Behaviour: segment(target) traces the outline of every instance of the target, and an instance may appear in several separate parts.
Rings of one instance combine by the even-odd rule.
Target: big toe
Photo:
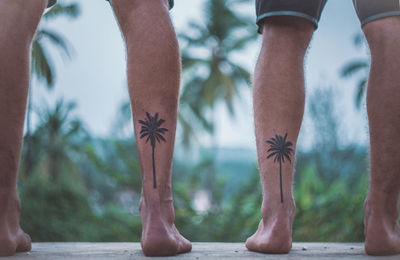
[[[182,236],[180,236],[180,241],[179,246],[178,253],[183,253],[190,252],[192,250],[192,246],[191,242]]]
[[[255,251],[263,253],[276,254],[288,254],[291,248],[291,243],[286,241],[281,241],[277,240],[271,241],[267,241],[265,238],[252,236],[252,237],[248,238],[246,242],[246,247],[251,251]]]
[[[245,243],[245,245],[248,250],[255,251],[257,250],[255,245],[254,236],[254,235],[248,238],[247,239]]]
[[[18,236],[17,241],[17,247],[16,251],[19,252],[26,252],[31,250],[31,239],[29,235],[22,231],[21,231]]]

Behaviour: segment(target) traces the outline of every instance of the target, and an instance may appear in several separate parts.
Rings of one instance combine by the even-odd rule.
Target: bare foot
[[[31,241],[30,236],[23,232],[19,225],[19,219],[21,208],[19,199],[17,194],[15,190],[5,189],[0,188],[0,256],[10,256],[17,252],[23,252],[31,250]]]
[[[279,254],[288,254],[292,246],[292,225],[294,217],[295,207],[294,199],[292,199],[280,204],[280,201],[267,203],[264,199],[262,209],[262,219],[259,224],[257,231],[250,237],[246,240],[246,247],[250,250],[264,253]]]
[[[369,198],[366,199],[364,206],[365,215],[364,220],[364,232],[366,237],[365,244],[365,250],[368,255],[389,255],[400,254],[400,227],[398,221],[398,216],[397,197],[393,196],[396,198],[394,204],[389,206],[382,203],[378,204]]]
[[[151,205],[145,203],[143,198],[140,204],[140,210],[142,222],[142,231],[141,244],[143,252],[147,256],[170,256],[191,251],[192,247],[191,243],[179,233],[174,224],[174,211],[172,199],[159,203],[154,203]]]

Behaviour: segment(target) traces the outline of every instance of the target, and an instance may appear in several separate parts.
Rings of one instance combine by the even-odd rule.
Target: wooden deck
[[[196,260],[203,259],[298,259],[347,259],[400,259],[400,255],[388,257],[373,257],[365,255],[362,243],[295,243],[289,255],[268,255],[248,251],[245,247],[243,243],[193,243],[193,249],[191,253],[183,254],[173,257],[167,257],[170,259],[192,259]],[[153,259],[150,257],[145,257],[141,251],[139,243],[34,243],[31,252],[25,253],[19,253],[12,257],[5,257],[0,259],[39,259],[43,260],[48,259],[113,259],[117,260],[122,259]],[[158,257],[155,259],[162,259],[165,257]]]

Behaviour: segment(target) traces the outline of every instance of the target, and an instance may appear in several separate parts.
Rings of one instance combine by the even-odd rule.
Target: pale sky
[[[76,20],[59,19],[45,26],[56,29],[66,36],[75,49],[72,61],[64,61],[52,51],[57,71],[56,87],[50,93],[33,81],[35,105],[40,106],[45,100],[52,105],[59,98],[63,97],[67,101],[75,101],[78,106],[74,114],[81,118],[90,132],[96,136],[109,136],[112,126],[121,103],[127,99],[125,60],[125,52],[123,42],[116,22],[109,4],[103,0],[86,0],[81,2],[82,14],[80,18]],[[319,87],[329,85],[337,88],[336,108],[339,114],[343,115],[342,122],[343,139],[358,143],[366,143],[367,139],[365,110],[357,111],[354,105],[355,89],[355,80],[344,80],[339,77],[339,71],[347,62],[356,58],[367,58],[366,50],[354,48],[353,38],[356,33],[360,31],[360,25],[350,0],[327,1],[318,29],[315,33],[306,60],[306,88],[308,93]],[[255,142],[252,115],[251,93],[250,89],[243,91],[240,101],[236,102],[236,117],[232,120],[222,106],[218,107],[216,139],[220,147],[242,147],[255,149]],[[170,12],[177,32],[183,32],[187,26],[189,20],[194,19],[202,23],[202,8],[203,0],[175,0],[175,8]],[[260,36],[240,57],[236,57],[241,63],[251,71],[255,63],[260,43]],[[311,144],[312,134],[308,129],[309,121],[306,117],[300,146],[306,147]],[[251,3],[247,9],[241,11],[255,18],[254,7]],[[204,143],[209,142],[208,138],[204,137]]]

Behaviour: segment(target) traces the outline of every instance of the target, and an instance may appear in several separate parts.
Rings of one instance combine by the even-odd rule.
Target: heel
[[[173,256],[177,254],[178,252],[178,243],[172,238],[168,235],[148,235],[150,236],[146,236],[146,240],[142,240],[141,243],[142,248],[143,252],[146,256]]]
[[[16,244],[16,243],[10,240],[8,240],[0,239],[0,257],[3,256],[11,256],[15,254],[17,245]]]

